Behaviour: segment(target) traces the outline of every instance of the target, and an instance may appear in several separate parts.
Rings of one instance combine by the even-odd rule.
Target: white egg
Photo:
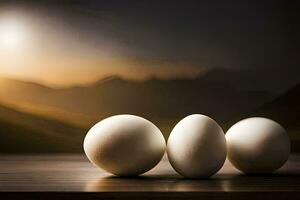
[[[194,114],[184,118],[175,126],[170,135],[167,144],[167,152],[169,160],[173,168],[180,174],[189,178],[205,178],[213,175],[222,167],[226,158],[226,142],[223,130],[214,120],[204,115]]]
[[[144,118],[132,115],[117,115],[104,119],[91,128],[84,140],[84,150],[87,156],[92,163],[108,172],[118,176],[130,176],[142,174],[155,166],[161,159],[165,151],[165,147],[166,145],[165,140],[160,130],[152,123]]]
[[[289,156],[290,152],[290,141],[287,133],[281,125],[274,121],[266,118],[255,117],[242,120],[235,124],[228,130],[226,134],[228,153],[228,158],[233,165],[238,169],[246,173],[269,173],[281,167],[287,160]]]

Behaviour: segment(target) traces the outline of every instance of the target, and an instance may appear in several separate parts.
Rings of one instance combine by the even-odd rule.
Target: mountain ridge
[[[157,81],[196,80],[200,80],[208,82],[220,83],[224,84],[225,83],[229,84],[237,89],[247,91],[266,91],[274,93],[274,89],[269,88],[280,88],[278,93],[282,93],[297,83],[298,82],[293,81],[285,85],[276,81],[281,70],[274,69],[274,74],[270,75],[269,71],[260,70],[242,69],[233,69],[217,68],[213,68],[204,73],[188,78],[189,77],[176,77],[166,78],[162,79],[155,76],[151,76],[143,80],[137,80],[123,77],[115,74],[107,76],[86,84],[76,84],[69,86],[63,87],[53,87],[49,85],[43,84],[37,82],[12,78],[2,77],[0,75],[0,85],[3,80],[9,81],[14,84],[30,85],[37,88],[48,90],[64,90],[76,88],[94,87],[102,84],[106,84],[112,81],[129,82],[134,82],[139,83]],[[264,78],[268,76],[268,79]],[[280,86],[277,85],[284,85]]]
[[[86,130],[66,124],[56,120],[45,118],[31,114],[18,111],[12,108],[0,105],[0,152],[11,153],[16,153],[20,152],[25,153],[66,153],[81,152],[81,146]]]
[[[165,80],[153,78],[148,80],[143,81],[127,80],[117,76],[111,76],[89,85],[72,87],[61,89],[46,90],[33,92],[29,89],[19,92],[19,90],[10,90],[9,94],[3,95],[3,87],[2,92],[0,87],[0,98],[8,98],[38,106],[47,106],[63,110],[70,112],[93,116],[98,119],[117,114],[128,113],[139,115],[149,118],[172,118],[183,117],[188,114],[197,112],[209,115],[221,121],[227,121],[231,118],[240,113],[247,112],[274,98],[274,95],[267,92],[257,91],[245,91],[237,89],[234,85],[202,75],[192,79],[181,79]]]

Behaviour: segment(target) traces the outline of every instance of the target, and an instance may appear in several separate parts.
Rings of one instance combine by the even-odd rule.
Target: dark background
[[[0,1],[0,11],[13,8],[30,9],[42,17],[55,14],[57,20],[61,22],[66,30],[72,30],[72,34],[79,42],[95,44],[93,48],[97,49],[99,42],[104,41],[114,46],[113,55],[124,57],[141,65],[135,68],[124,66],[128,72],[124,74],[117,70],[111,72],[109,76],[103,77],[99,73],[99,80],[86,84],[55,87],[32,80],[26,81],[12,77],[0,77],[0,153],[67,153],[82,152],[82,143],[84,135],[92,124],[108,116],[125,113],[141,115],[157,124],[167,138],[174,125],[182,118],[189,114],[198,113],[205,114],[217,120],[226,131],[231,125],[243,118],[254,116],[268,117],[280,123],[287,129],[292,141],[292,151],[300,151],[300,114],[299,41],[299,1],[246,1],[219,1],[215,0],[205,1],[86,1],[68,1],[44,0],[42,1]],[[82,66],[82,70],[89,70],[89,66]],[[139,78],[139,73],[143,73],[143,78]],[[159,76],[162,71],[165,73],[163,77]],[[133,78],[127,76],[134,73]]]

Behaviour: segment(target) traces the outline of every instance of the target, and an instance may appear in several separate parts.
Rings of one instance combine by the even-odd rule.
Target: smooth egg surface
[[[167,144],[167,152],[169,160],[173,168],[181,175],[188,178],[206,178],[211,176],[217,172],[223,165],[226,158],[226,142],[223,130],[214,120],[204,115],[198,114],[194,114],[184,118],[175,126],[170,135]]]
[[[258,173],[269,173],[274,171],[281,167],[287,160],[289,156],[290,152],[290,141],[287,133],[283,127],[275,121],[265,118],[257,117],[242,120],[235,124],[227,131],[226,136],[228,152],[228,159],[236,168],[245,173],[257,174]]]
[[[161,159],[165,151],[166,143],[161,131],[151,122],[141,117],[132,115],[117,115],[104,119],[91,128],[84,139],[84,150],[87,156],[92,163],[108,172],[118,176],[132,176],[141,174],[153,168]]]

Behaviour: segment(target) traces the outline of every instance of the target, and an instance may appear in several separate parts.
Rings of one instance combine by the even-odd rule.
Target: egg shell
[[[264,173],[269,173],[274,171],[280,168],[287,160],[289,156],[290,152],[290,141],[287,133],[283,127],[275,121],[265,118],[257,117],[242,120],[235,124],[227,131],[226,136],[227,143],[228,149],[228,159],[236,168],[245,173],[251,174]]]
[[[188,178],[206,178],[211,176],[217,172],[223,165],[226,158],[226,142],[223,130],[214,120],[204,115],[198,114],[194,114],[184,118],[175,126],[170,135],[167,144],[167,152],[169,160],[173,168],[181,175]]]
[[[106,171],[118,176],[132,176],[141,174],[153,168],[161,159],[165,151],[166,143],[161,131],[151,122],[141,117],[132,115],[117,115],[104,119],[91,128],[84,139],[84,150],[89,160],[97,166],[105,170]]]

